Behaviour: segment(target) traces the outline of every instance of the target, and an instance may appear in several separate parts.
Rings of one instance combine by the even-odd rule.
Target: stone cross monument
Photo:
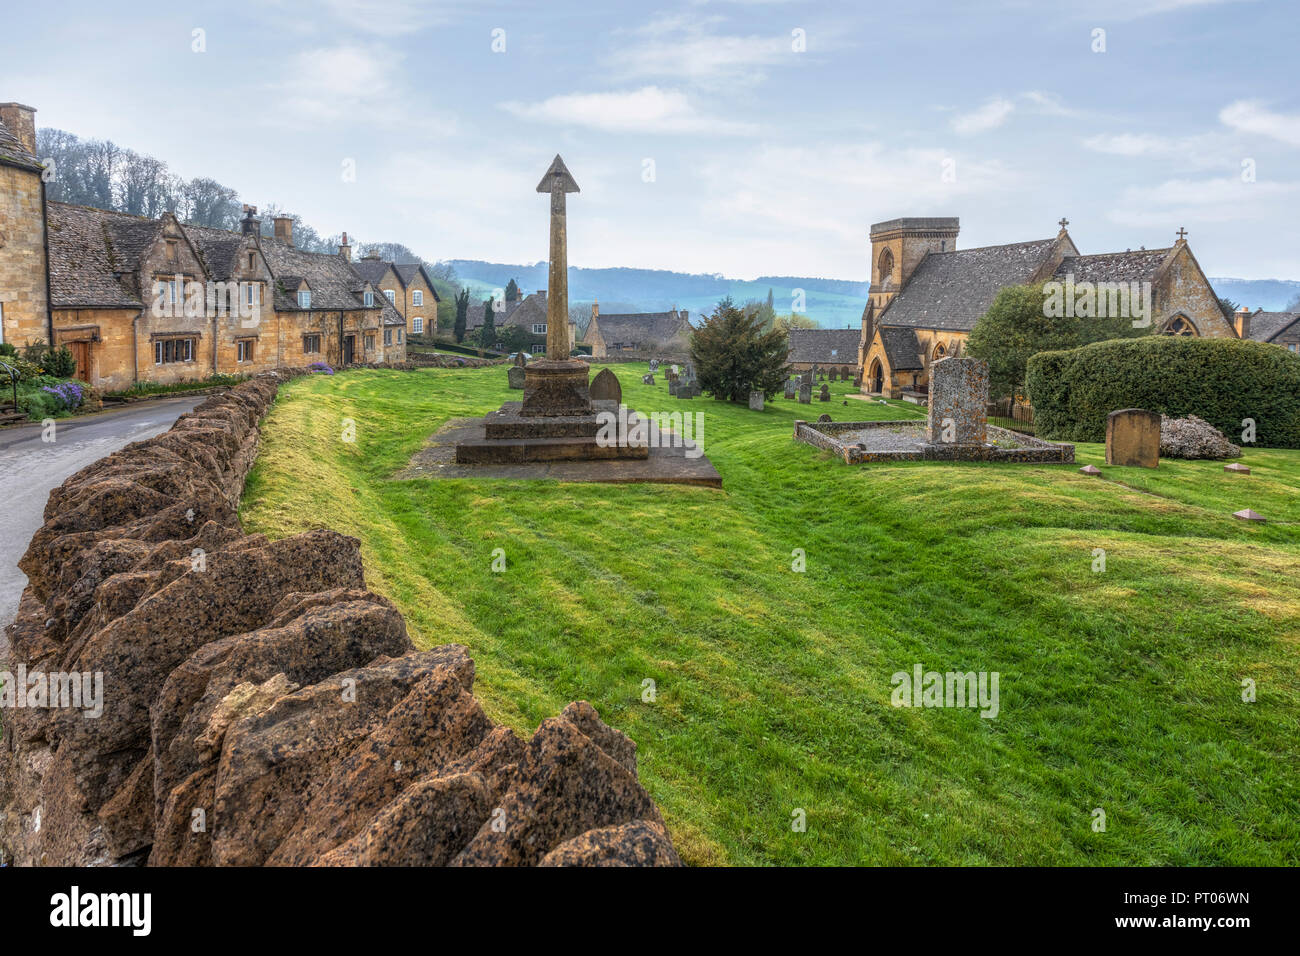
[[[568,333],[566,194],[580,189],[558,154],[537,186],[537,192],[550,194],[550,253],[547,301],[547,355],[528,365],[525,370],[524,396],[520,414],[529,417],[557,417],[591,414],[588,382],[589,370],[587,363],[569,358],[571,348]]]

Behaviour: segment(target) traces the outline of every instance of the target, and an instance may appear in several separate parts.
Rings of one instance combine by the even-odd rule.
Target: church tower
[[[874,224],[870,228],[871,252],[872,257],[869,299],[863,313],[859,357],[860,370],[874,335],[877,319],[886,306],[894,299],[927,254],[955,251],[960,219],[956,217],[937,218],[900,218]]]

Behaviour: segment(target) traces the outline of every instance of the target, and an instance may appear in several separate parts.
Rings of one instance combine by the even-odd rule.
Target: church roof
[[[1300,322],[1300,312],[1267,312],[1259,310],[1251,315],[1248,338],[1255,341],[1269,342],[1298,322]]]
[[[834,365],[856,364],[861,331],[850,329],[790,329],[787,334],[789,348],[788,359],[789,363],[798,363]]]
[[[1121,282],[1150,281],[1171,252],[1170,248],[1163,249],[1130,251],[1092,255],[1066,256],[1056,270],[1054,278],[1064,280],[1067,275],[1072,275],[1075,282]]]
[[[880,325],[936,329],[951,331],[970,331],[1005,286],[1027,283],[1042,265],[1052,249],[1056,238],[940,253],[931,252],[920,263],[903,289],[881,314]]]
[[[881,326],[879,333],[891,370],[896,371],[920,370],[924,367],[921,357],[921,347],[913,327]]]

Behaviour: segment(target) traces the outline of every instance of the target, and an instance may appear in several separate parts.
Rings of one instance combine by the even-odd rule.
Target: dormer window
[[[390,290],[384,290],[384,294],[391,304],[395,302],[395,294],[394,290],[388,289]]]
[[[374,307],[374,295],[373,291],[366,290],[363,296],[365,307]]]
[[[297,295],[298,305],[300,309],[310,309],[311,305],[311,294],[310,290],[303,289],[298,291]]]
[[[418,306],[423,306],[423,290],[415,290],[413,293],[413,305]]]

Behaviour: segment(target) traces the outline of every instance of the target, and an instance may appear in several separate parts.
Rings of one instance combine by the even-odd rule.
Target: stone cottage
[[[357,272],[381,291],[405,321],[407,335],[433,334],[437,327],[437,304],[441,301],[434,287],[432,279],[423,263],[395,263],[382,260],[377,253],[369,253],[354,264]]]
[[[688,358],[690,336],[693,330],[687,310],[670,310],[666,312],[648,313],[599,314],[599,303],[593,303],[591,320],[583,343],[591,345],[593,358],[663,358],[684,360]]]

